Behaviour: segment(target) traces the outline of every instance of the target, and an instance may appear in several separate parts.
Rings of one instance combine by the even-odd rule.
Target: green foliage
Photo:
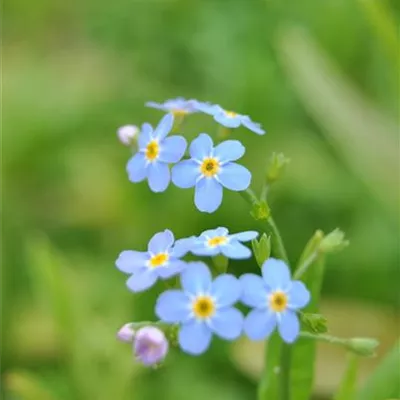
[[[253,239],[251,243],[252,245],[253,252],[257,262],[258,266],[261,268],[264,262],[270,257],[271,251],[271,237],[269,236],[265,233],[263,233],[260,239]]]
[[[349,354],[346,369],[338,390],[335,395],[334,400],[355,400],[356,386],[357,374],[359,366],[359,361],[358,357],[352,354]]]

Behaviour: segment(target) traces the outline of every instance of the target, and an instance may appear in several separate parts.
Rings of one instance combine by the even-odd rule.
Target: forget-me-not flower
[[[174,240],[174,235],[169,229],[154,235],[151,239],[148,245],[148,252],[142,252],[129,250],[121,252],[116,262],[117,268],[123,272],[132,275],[127,281],[128,288],[134,292],[139,292],[145,290],[154,285],[158,278],[163,279],[168,279],[179,273],[185,268],[187,264],[179,259],[187,252],[181,245],[180,248],[173,248]]]
[[[198,101],[191,99],[192,100],[187,100],[179,96],[178,98],[166,100],[165,102],[161,103],[153,102],[151,101],[146,103],[146,106],[158,109],[167,112],[174,114],[176,116],[183,116],[187,114],[194,113],[198,111],[197,107]]]
[[[214,105],[207,103],[198,102],[197,105],[198,110],[213,116],[215,120],[222,125],[228,128],[237,128],[242,125],[260,136],[266,133],[258,123],[252,121],[248,115],[243,115],[232,111],[228,111],[224,109],[218,105]]]
[[[234,234],[229,234],[228,228],[220,227],[219,228],[202,232],[199,237],[193,237],[185,239],[181,239],[176,242],[176,246],[185,245],[189,251],[198,256],[214,256],[221,254],[232,259],[243,259],[251,257],[251,253],[250,249],[241,243],[255,239],[258,235],[258,232],[254,231],[247,231]]]
[[[248,337],[253,340],[262,340],[269,336],[277,326],[280,335],[285,342],[292,343],[298,337],[300,329],[300,324],[296,311],[306,306],[310,299],[310,293],[302,282],[298,281],[292,281],[289,269],[283,261],[272,258],[270,258],[262,265],[262,277],[254,274],[244,274],[240,279],[243,287],[242,302],[254,309],[246,316],[244,324],[244,330]]]
[[[147,178],[150,189],[154,192],[161,192],[167,189],[170,179],[170,172],[168,164],[178,162],[183,156],[187,146],[185,138],[181,136],[176,136],[166,137],[172,129],[174,119],[172,114],[167,114],[162,119],[154,131],[150,124],[146,123],[142,125],[142,129],[138,139],[138,144],[139,150],[130,160],[127,165],[127,171],[129,176],[129,180],[133,182],[140,182]]]
[[[237,140],[229,140],[222,142],[215,147],[210,136],[203,133],[193,140],[189,148],[191,159],[181,161],[172,168],[172,180],[175,185],[181,188],[189,188],[195,186],[195,204],[198,209],[203,212],[213,212],[221,205],[223,194],[223,187],[235,191],[243,191],[249,187],[251,180],[251,173],[245,167],[233,162],[243,156],[245,149],[243,145]]]
[[[209,268],[201,262],[192,262],[181,275],[182,290],[168,290],[160,295],[156,304],[156,314],[164,323],[180,324],[178,339],[180,347],[187,353],[197,355],[206,351],[214,333],[225,340],[234,340],[241,335],[243,324],[243,314],[233,306],[241,296],[241,286],[239,282],[233,275],[225,274],[220,275],[213,281]]]

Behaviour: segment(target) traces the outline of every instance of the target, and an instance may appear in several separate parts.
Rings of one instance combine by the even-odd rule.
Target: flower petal
[[[196,105],[197,109],[198,110],[205,113],[210,115],[214,115],[217,113],[221,113],[224,111],[222,107],[218,105],[214,105],[206,102],[200,102],[198,101]]]
[[[221,184],[213,178],[203,178],[196,184],[195,189],[195,205],[200,211],[205,212],[211,213],[218,209],[221,204],[223,195],[223,190]]]
[[[230,241],[224,245],[220,245],[221,252],[227,257],[233,259],[243,259],[250,258],[252,254],[250,249],[245,246],[239,242],[235,240]]]
[[[155,310],[156,314],[163,322],[170,323],[177,323],[185,321],[189,317],[190,311],[190,300],[182,291],[178,290],[168,290],[161,294],[158,298],[156,304]]]
[[[188,323],[183,325],[180,329],[178,339],[181,349],[187,353],[194,355],[198,355],[206,351],[210,344],[212,336],[210,329],[208,328],[206,324],[193,320]]]
[[[221,251],[220,246],[210,247],[204,242],[196,241],[192,246],[191,250],[192,254],[199,256],[214,256],[220,253]]]
[[[168,163],[177,163],[183,156],[185,152],[187,145],[186,139],[181,136],[173,136],[169,137],[162,141],[160,153],[159,158],[160,161]]]
[[[141,131],[138,137],[138,141],[139,149],[145,149],[148,144],[151,140],[152,138],[153,130],[152,126],[148,123],[144,123],[143,125],[142,123]]]
[[[146,178],[148,172],[147,169],[147,165],[146,160],[144,154],[139,152],[140,153],[137,153],[129,160],[127,164],[126,169],[128,173],[129,180],[134,183],[142,181]]]
[[[242,286],[240,282],[237,278],[230,274],[221,274],[212,282],[211,289],[211,294],[216,300],[217,306],[218,308],[230,306],[237,302],[240,298],[242,294]]]
[[[185,270],[181,273],[181,284],[184,291],[189,293],[193,295],[197,295],[199,293],[205,293],[209,291],[212,279],[211,273],[207,265],[201,262],[190,262]]]
[[[299,335],[300,329],[300,325],[299,320],[295,312],[290,311],[286,311],[286,312],[282,314],[279,322],[278,323],[278,328],[280,335],[285,342],[289,343],[293,343]]]
[[[240,280],[242,287],[242,292],[241,301],[246,305],[250,307],[265,308],[267,307],[267,290],[265,284],[263,280],[260,276],[253,274],[247,274],[241,275]]]
[[[276,326],[276,315],[267,311],[268,310],[253,309],[246,317],[244,321],[244,331],[248,337],[252,340],[262,340],[269,336],[272,333]]]
[[[218,113],[214,115],[215,122],[216,121],[227,128],[238,128],[241,124],[240,114],[234,117],[227,117],[223,111],[222,113]]]
[[[210,327],[217,335],[226,340],[234,340],[238,338],[241,334],[243,329],[243,322],[244,318],[242,313],[235,308],[231,307],[226,309],[218,310],[215,315],[210,322]]]
[[[261,127],[259,123],[254,122],[247,116],[243,116],[242,119],[242,124],[247,128],[255,133],[259,135],[261,135],[265,134],[265,132]]]
[[[126,273],[134,273],[138,269],[145,266],[148,259],[149,259],[149,255],[147,252],[129,251],[125,251],[121,252],[117,260],[116,261],[116,265],[119,270]]]
[[[251,241],[252,240],[258,237],[259,233],[256,231],[247,231],[243,232],[230,235],[230,238],[243,242]]]
[[[148,246],[148,251],[153,254],[163,253],[168,251],[173,244],[174,242],[174,236],[172,232],[167,229],[163,231],[155,234],[150,240]]]
[[[227,228],[223,227],[218,227],[218,228],[214,230],[215,234],[215,236],[227,236],[229,232]]]
[[[154,192],[162,192],[166,190],[169,184],[170,180],[170,171],[168,165],[164,163],[155,161],[149,164],[148,167],[148,181],[150,189]]]
[[[145,106],[158,109],[163,110],[165,110],[165,108],[164,104],[159,103],[151,101],[149,101],[145,103]]]
[[[136,273],[130,277],[127,281],[127,285],[130,290],[134,292],[140,292],[145,290],[154,285],[157,279],[157,275],[154,270],[145,269]]]
[[[248,188],[250,184],[251,180],[251,175],[250,171],[246,168],[238,164],[229,162],[223,166],[218,174],[218,177],[222,185],[226,188],[235,191],[242,191]]]
[[[163,279],[168,279],[175,275],[179,274],[180,273],[186,268],[187,264],[186,262],[179,260],[172,260],[170,261],[169,261],[167,266],[157,268],[157,272],[159,277]]]
[[[268,287],[274,290],[284,290],[288,289],[291,282],[290,270],[284,261],[273,258],[270,258],[266,261],[265,261],[262,267],[262,275],[264,280]]]
[[[179,258],[185,256],[187,253],[191,251],[191,249],[193,242],[196,238],[194,236],[192,237],[180,239],[176,241],[171,252],[170,253],[172,257]]]
[[[299,309],[305,307],[309,303],[310,299],[310,293],[302,281],[292,281],[291,287],[288,293],[288,304],[290,308],[295,309]]]
[[[206,157],[210,156],[210,154],[213,148],[213,142],[211,138],[208,134],[202,133],[197,138],[192,141],[189,148],[190,155],[193,159],[201,161],[204,157]]]
[[[170,132],[173,126],[174,120],[174,119],[173,115],[169,113],[164,116],[159,123],[154,132],[153,136],[159,140],[161,140],[165,138]]]
[[[183,160],[177,164],[172,167],[172,182],[178,187],[183,188],[187,188],[195,186],[197,180],[201,174],[199,164],[192,160]]]
[[[245,152],[245,148],[239,141],[235,140],[226,140],[215,147],[214,151],[214,155],[219,159],[221,163],[223,163],[231,161],[235,161],[243,156]]]

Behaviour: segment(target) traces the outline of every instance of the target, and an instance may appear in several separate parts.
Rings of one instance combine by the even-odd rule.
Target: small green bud
[[[267,184],[271,184],[278,180],[283,172],[286,166],[286,165],[290,163],[290,159],[286,157],[283,153],[273,153],[269,161],[269,163],[267,169],[266,180]]]
[[[270,214],[270,209],[268,205],[265,201],[260,201],[255,203],[254,202],[252,209],[251,214],[255,220],[266,220],[269,218]]]
[[[375,356],[375,349],[379,346],[379,342],[375,339],[371,338],[352,338],[347,340],[345,346],[347,349],[360,356],[369,357]]]
[[[270,257],[271,251],[271,238],[264,233],[261,237],[259,241],[257,239],[253,239],[252,242],[252,247],[254,255],[259,266],[261,268],[264,262]]]
[[[349,241],[344,239],[345,234],[341,230],[337,228],[330,233],[325,236],[322,240],[319,247],[319,250],[324,253],[330,253],[337,252],[348,246],[349,242]]]
[[[218,275],[219,274],[224,273],[227,271],[229,262],[228,258],[223,255],[216,255],[218,256],[214,256],[212,259],[213,264]]]
[[[327,331],[327,320],[324,316],[320,314],[306,313],[300,313],[301,322],[303,323],[305,328],[310,332],[319,334],[328,332]]]

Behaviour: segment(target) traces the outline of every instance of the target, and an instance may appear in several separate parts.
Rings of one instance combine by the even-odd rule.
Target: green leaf
[[[359,361],[359,358],[355,355],[349,354],[346,370],[343,377],[338,390],[333,400],[354,400],[355,396],[356,384]]]
[[[300,338],[292,347],[290,380],[291,392],[291,400],[309,400],[311,396],[312,391],[315,363],[316,345],[315,341],[311,341]],[[311,294],[311,299],[309,304],[303,311],[306,313],[318,313],[320,295],[324,271],[324,257],[321,253],[310,266],[303,276],[303,280]],[[299,260],[299,266],[312,255],[318,248],[323,238],[323,232],[317,231],[307,244]]]
[[[358,392],[357,400],[384,400],[393,398],[400,398],[399,362],[400,358],[400,341],[398,341],[390,352],[385,357],[372,374],[366,381],[365,386]]]

